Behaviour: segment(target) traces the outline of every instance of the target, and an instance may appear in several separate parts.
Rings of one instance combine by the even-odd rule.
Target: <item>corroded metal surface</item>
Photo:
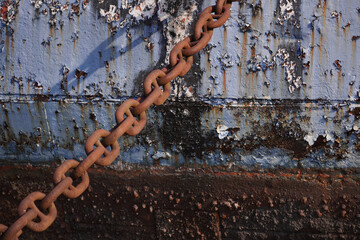
[[[186,78],[177,78],[173,84],[174,89],[166,105],[148,113],[150,121],[158,123],[160,128],[149,126],[139,138],[128,137],[120,141],[121,151],[118,168],[142,164],[146,166],[159,164],[172,166],[201,164],[218,165],[240,165],[244,167],[355,167],[359,166],[358,137],[359,131],[358,112],[359,73],[359,46],[360,18],[358,2],[273,0],[269,1],[243,1],[235,4],[229,22],[215,35],[204,51],[194,58],[194,67]],[[0,75],[1,103],[0,114],[3,127],[0,131],[1,162],[49,162],[53,159],[82,158],[86,156],[81,144],[96,128],[112,129],[114,122],[114,109],[127,98],[141,95],[139,84],[150,71],[169,56],[170,49],[193,29],[196,17],[200,10],[214,2],[208,1],[153,0],[125,1],[84,1],[76,2],[8,1],[2,0],[1,7]]]
[[[244,1],[236,3],[228,23],[215,34],[206,49],[193,59],[195,66],[187,77],[175,79],[171,97],[166,106],[149,113],[150,121],[159,122],[162,129],[148,128],[139,138],[128,137],[120,141],[122,151],[118,163],[154,165],[232,164],[237,164],[247,167],[293,167],[299,165],[306,167],[359,167],[358,139],[359,129],[358,114],[359,68],[358,59],[360,49],[357,45],[360,31],[358,2],[273,0],[275,1]],[[212,1],[165,1],[143,0],[139,1],[83,1],[77,2],[2,1],[1,53],[1,103],[0,114],[3,126],[0,135],[2,161],[21,162],[37,161],[48,162],[52,159],[85,157],[80,144],[98,127],[112,128],[114,120],[113,111],[124,100],[142,94],[139,86],[146,74],[168,56],[171,48],[192,30],[198,12]],[[173,126],[184,130],[170,133]]]
[[[146,126],[146,110],[152,105],[160,106],[166,101],[170,94],[170,82],[179,76],[183,77],[188,73],[193,63],[193,56],[202,50],[209,42],[213,34],[213,29],[221,27],[229,19],[230,15],[231,4],[238,0],[217,0],[216,4],[205,9],[200,15],[195,26],[194,34],[188,37],[176,44],[170,53],[170,64],[166,67],[154,70],[146,76],[144,83],[144,95],[140,98],[136,99],[129,99],[122,103],[115,112],[117,126],[109,131],[102,129],[98,129],[86,140],[85,149],[88,156],[80,163],[72,159],[64,162],[55,170],[54,179],[55,187],[47,194],[37,191],[31,193],[22,200],[18,208],[19,218],[7,229],[2,231],[4,240],[15,240],[23,233],[22,229],[26,227],[36,232],[43,232],[53,223],[57,215],[57,209],[54,203],[61,195],[71,198],[79,197],[89,186],[88,169],[94,164],[102,166],[110,166],[119,154],[120,150],[118,139],[125,134],[132,136],[137,135]],[[78,79],[80,75],[84,77],[88,74],[83,71],[76,70],[75,75]],[[2,7],[10,8],[9,2],[5,2]],[[75,187],[73,183],[81,178],[81,182]],[[34,202],[40,201],[40,209]],[[108,14],[101,14],[108,18]],[[6,14],[4,20],[9,19]],[[70,168],[74,168],[73,172],[70,172]],[[107,150],[106,147],[110,147],[111,151]],[[83,7],[85,7],[86,2],[83,2]],[[111,9],[116,8],[112,4]],[[50,212],[47,214],[43,213],[46,211]],[[76,5],[72,4],[72,9]],[[57,9],[55,7],[53,15]],[[68,177],[65,175],[69,171]],[[113,9],[110,13],[114,14]],[[38,217],[39,221],[35,221]]]
[[[25,225],[35,231],[45,231],[56,218],[57,211],[53,202],[65,191],[74,190],[73,179],[82,175],[105,152],[106,157],[99,160],[108,166],[119,153],[118,137],[125,133],[136,135],[145,125],[145,111],[151,104],[161,105],[170,93],[169,82],[178,76],[174,83],[174,91],[168,104],[148,113],[153,119],[149,129],[157,135],[144,135],[132,142],[127,138],[121,140],[122,153],[116,169],[135,168],[139,162],[143,169],[159,165],[187,166],[210,165],[223,166],[232,170],[231,181],[237,181],[239,167],[255,169],[286,167],[347,168],[359,168],[358,140],[360,133],[358,123],[358,103],[360,96],[356,77],[360,70],[356,62],[359,21],[359,9],[351,2],[345,9],[337,2],[320,1],[314,6],[312,15],[307,15],[310,6],[304,1],[286,0],[266,3],[239,1],[237,16],[229,12],[230,4],[223,7],[223,0],[204,11],[195,25],[193,18],[205,1],[171,2],[149,0],[139,1],[77,1],[73,3],[35,0],[28,2],[3,0],[0,11],[1,29],[1,78],[3,122],[2,141],[3,158],[10,162],[48,161],[43,156],[58,159],[77,153],[80,161],[84,155],[75,149],[88,137],[87,121],[91,120],[92,127],[98,128],[96,111],[106,114],[123,102],[116,114],[117,127],[110,132],[101,129],[90,136],[86,152],[89,156],[76,169],[71,178],[63,175],[47,196],[39,191],[28,195],[20,204],[18,211],[21,216],[4,234],[5,239],[14,239],[21,234]],[[161,238],[183,237],[220,238],[304,238],[355,238],[358,234],[358,182],[350,175],[350,196],[333,194],[329,197],[319,196],[319,189],[311,189],[311,197],[304,196],[305,188],[297,187],[298,192],[292,192],[283,178],[282,190],[289,196],[289,206],[282,206],[279,214],[293,214],[296,209],[300,217],[309,220],[285,223],[295,228],[291,229],[271,228],[278,221],[279,212],[251,210],[254,205],[259,208],[264,204],[260,196],[250,195],[251,203],[239,208],[246,218],[238,217],[238,208],[242,205],[231,197],[227,202],[212,196],[210,188],[203,192],[202,202],[189,194],[191,200],[196,200],[196,211],[176,207],[185,193],[176,198],[174,208],[162,208],[149,216],[156,221],[156,231],[144,235]],[[59,117],[64,123],[72,118],[74,134],[60,145],[56,138],[64,138]],[[320,219],[325,213],[331,216],[324,221],[329,225],[343,226],[331,233],[324,227],[312,228],[314,216]],[[274,203],[287,204],[283,197],[276,200],[276,189],[273,193],[264,187],[263,193],[270,208],[274,208]],[[86,30],[103,26],[108,34],[90,40]],[[150,65],[160,69],[145,78],[147,70],[141,63],[150,53]],[[208,44],[213,34],[212,28],[220,27],[230,15],[231,22]],[[146,98],[127,100],[129,96],[138,97],[139,86],[144,78]],[[56,108],[65,107],[65,112],[70,107],[81,105],[79,115],[68,111],[69,118]],[[164,40],[158,44],[167,50],[154,51],[153,34]],[[344,182],[340,187],[332,182],[327,187],[340,193],[344,193]],[[304,174],[299,170],[296,175],[277,172],[277,176],[302,178]],[[343,175],[332,176],[320,174],[320,178],[329,178],[337,182],[342,180]],[[170,64],[168,68],[154,60],[154,53]],[[208,194],[214,209],[203,207]],[[143,28],[150,22],[158,27],[156,31]],[[294,206],[294,200],[300,197],[305,207]],[[41,213],[35,200],[41,200],[40,208],[49,210],[48,214]],[[215,189],[226,188],[226,182],[219,178],[219,184]],[[210,176],[196,176],[198,180],[205,179],[208,184],[212,182]],[[339,34],[339,25],[345,18],[347,22],[342,26],[344,37]],[[78,64],[83,52],[88,57],[82,65]],[[254,175],[259,178],[256,187],[263,185],[261,178],[269,175]],[[338,199],[336,207],[329,207],[332,198]],[[124,43],[117,39],[123,35],[126,40],[125,47],[118,48]],[[34,108],[43,114],[33,122],[39,116],[31,114]],[[185,38],[193,27],[196,33],[190,38]],[[270,19],[264,10],[275,9]],[[54,76],[55,69],[59,66],[59,82]],[[138,123],[132,115],[144,114]],[[59,135],[53,134],[51,124],[60,131]],[[35,45],[44,34],[49,34],[39,45]],[[192,64],[196,66],[187,77],[182,77],[189,71]],[[105,148],[109,144],[113,146],[113,155]],[[135,204],[132,207],[138,216],[140,207]],[[174,199],[175,190],[170,190],[170,202]],[[242,201],[250,197],[243,189]],[[254,217],[254,227],[248,222],[249,216]],[[227,215],[232,215],[233,224],[226,221]],[[133,190],[134,198],[139,198],[139,190]],[[276,177],[270,175],[270,181],[278,183]],[[154,209],[150,199],[149,212],[153,213]],[[316,174],[305,174],[311,181]],[[91,111],[84,111],[83,106],[90,106]],[[228,212],[222,210],[221,205],[228,206]],[[78,116],[85,125],[80,128]],[[69,51],[69,38],[74,47]],[[163,94],[160,90],[159,85],[165,85]],[[18,123],[31,119],[29,124]],[[263,230],[259,220],[265,221]],[[331,39],[337,39],[334,48]],[[128,77],[134,80],[130,87]],[[127,127],[120,128],[122,120]],[[71,131],[66,127],[65,136]],[[346,217],[351,223],[343,223]],[[98,148],[92,152],[94,143]],[[200,56],[191,56],[201,51]],[[25,150],[18,154],[19,147]],[[245,177],[254,177],[252,172]],[[27,116],[19,121],[20,115]],[[354,34],[348,40],[347,34]],[[107,106],[106,112],[100,106]],[[27,107],[26,115],[21,113]],[[323,205],[319,207],[319,197]],[[87,12],[93,17],[90,21]],[[310,210],[315,204],[318,208]],[[147,209],[144,202],[141,207]],[[34,12],[27,11],[32,7]]]
[[[59,216],[48,230],[42,233],[34,233],[25,229],[23,235],[30,239],[116,239],[120,236],[125,239],[266,239],[358,239],[360,231],[359,186],[359,171],[353,170],[346,173],[342,171],[300,171],[296,169],[288,171],[234,173],[224,169],[206,168],[181,170],[169,168],[141,171],[115,171],[107,169],[95,169],[90,171],[91,187],[80,198],[68,200],[62,196],[57,203]],[[0,223],[15,221],[17,213],[16,206],[29,192],[39,190],[47,193],[52,187],[47,183],[53,173],[53,168],[36,166],[22,167],[9,166],[0,168],[0,192],[2,201],[0,212],[9,214],[0,214]]]

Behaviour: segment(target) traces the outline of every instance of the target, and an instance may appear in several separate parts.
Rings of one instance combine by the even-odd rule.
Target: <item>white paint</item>
[[[10,142],[0,148],[1,158],[5,161],[22,159],[47,160],[55,158],[79,158],[84,155],[83,146],[73,141],[74,132],[72,118],[76,119],[79,127],[85,130],[88,137],[96,128],[111,129],[114,125],[114,116],[105,110],[109,105],[113,109],[126,99],[132,97],[136,78],[151,71],[157,62],[163,63],[164,47],[169,54],[170,46],[189,34],[191,22],[199,16],[197,10],[215,2],[205,1],[198,7],[194,1],[182,1],[182,6],[174,10],[170,4],[179,1],[171,0],[136,1],[122,0],[120,7],[129,11],[120,17],[127,24],[112,23],[121,27],[110,38],[111,29],[103,19],[98,20],[99,10],[90,3],[85,11],[80,2],[80,15],[70,19],[71,12],[68,5],[78,2],[61,0],[60,11],[53,10],[57,1],[44,1],[39,9],[28,1],[21,1],[16,18],[10,25],[15,32],[6,42],[7,33],[3,30],[0,46],[2,50],[0,81],[2,92],[0,98],[4,100],[9,118],[10,127],[18,140],[20,133],[32,134],[40,125],[43,142],[40,147],[26,146],[25,151],[14,148],[16,143]],[[343,141],[349,140],[348,155],[341,161],[330,156],[326,158],[326,162],[340,166],[359,166],[359,153],[353,150],[359,125],[355,116],[348,114],[350,108],[357,107],[354,100],[358,99],[359,83],[359,48],[355,48],[351,37],[358,35],[359,29],[356,1],[328,5],[327,16],[314,18],[313,11],[317,6],[317,1],[303,1],[299,7],[292,0],[295,16],[302,26],[299,38],[294,39],[293,27],[285,26],[293,21],[293,17],[279,27],[273,11],[280,15],[282,9],[276,9],[278,1],[262,1],[262,21],[252,17],[251,9],[245,3],[241,8],[237,2],[233,4],[232,16],[228,21],[226,29],[228,42],[224,43],[223,27],[215,30],[210,45],[215,46],[211,52],[203,51],[197,54],[201,70],[195,73],[204,72],[196,87],[191,90],[186,80],[187,76],[173,80],[173,85],[176,89],[172,104],[183,100],[196,106],[208,103],[215,108],[222,109],[222,115],[207,110],[201,113],[201,128],[205,135],[210,134],[219,140],[217,131],[218,121],[232,127],[237,126],[240,130],[234,133],[228,129],[218,129],[224,139],[235,140],[253,136],[253,122],[268,124],[278,117],[274,115],[284,100],[286,110],[293,104],[296,108],[284,115],[286,121],[298,126],[297,138],[304,138],[303,132],[308,133],[307,140],[313,145],[317,136],[322,135],[331,143],[333,136],[345,148]],[[216,151],[206,152],[202,160],[212,164],[220,164],[233,160],[269,166],[292,166],[292,150],[281,149],[277,155],[273,151],[245,152],[237,148],[229,154]],[[151,156],[160,150],[164,152],[168,151],[173,155],[168,162],[175,165],[173,151],[183,160],[181,146],[175,146],[175,150],[163,147],[161,138],[156,134],[149,137],[149,141],[137,143],[137,138],[124,137],[120,159],[125,162],[136,163],[146,160],[152,161]],[[307,55],[303,63],[311,60],[309,69],[304,67],[300,76],[294,75],[295,69],[302,68],[301,64],[289,50],[297,39],[301,39],[299,44]],[[223,95],[222,66],[218,60],[226,52],[233,62],[226,69],[227,93]],[[45,93],[51,88],[52,95],[44,105],[46,112],[38,108],[33,98],[34,94]],[[256,61],[254,65],[254,79],[246,78],[248,74],[247,63],[252,60],[250,48],[256,43]],[[88,71],[89,75],[79,84],[80,92],[77,96],[75,73],[76,69]],[[264,108],[274,109],[268,119],[258,111],[251,111],[247,100],[250,96],[255,101],[250,103],[257,110]],[[67,71],[70,96],[65,96],[59,85]],[[336,18],[329,15],[335,8],[339,15],[340,28],[350,21],[351,26],[336,32]],[[311,164],[319,164],[322,152],[317,150],[308,154]],[[339,71],[332,65],[337,58],[342,61],[343,82],[337,80]],[[149,114],[161,123],[161,113],[150,107]],[[273,57],[279,48],[285,48],[284,57]],[[90,112],[96,113],[98,124],[88,118]],[[141,22],[152,16],[151,27]],[[117,77],[111,80],[114,86],[109,85],[109,72],[113,77],[115,70]],[[146,46],[149,41],[155,45],[151,53]],[[56,28],[49,28],[49,18],[55,24]],[[192,117],[189,111],[185,109],[181,114]],[[178,36],[167,35],[171,28]],[[294,94],[289,94],[300,86],[302,90]],[[99,88],[103,97],[95,97]],[[179,26],[172,26],[172,21],[179,21]],[[38,19],[34,19],[36,10],[40,12]],[[74,150],[63,148],[75,144]],[[181,22],[184,16],[191,17],[185,19],[183,28]],[[133,35],[128,40],[126,29]],[[128,47],[130,40],[133,44],[131,52]],[[109,61],[110,68],[106,68],[104,61]],[[53,139],[54,143],[45,144],[48,139]],[[84,101],[84,95],[94,97]],[[80,141],[86,140],[80,131]],[[117,12],[108,8],[103,12]],[[244,24],[237,24],[241,16]],[[301,84],[302,79],[307,82],[307,86]],[[313,22],[314,31],[308,26]],[[251,28],[246,34],[242,29]],[[318,47],[323,36],[322,48]],[[28,77],[33,81],[26,85]],[[158,16],[162,22],[155,21]],[[291,29],[287,35],[285,29]],[[87,86],[94,86],[89,91]],[[29,110],[24,103],[29,103]],[[287,1],[279,0],[286,5]],[[85,106],[90,104],[94,109]],[[4,120],[4,109],[1,114]],[[141,143],[144,148],[139,150]]]
[[[288,83],[289,85],[289,92],[292,93],[301,86],[302,82],[302,77],[300,76],[296,76],[296,72],[295,71],[296,67],[296,63],[295,62],[290,60],[290,55],[287,51],[286,49],[279,49],[276,54],[276,56],[280,61],[279,65],[280,64],[285,70],[285,79]]]
[[[134,7],[130,9],[129,13],[136,21],[145,20],[152,17],[156,12],[156,8],[157,2],[154,0],[144,0],[142,1]]]
[[[304,140],[308,142],[309,146],[310,146],[314,145],[315,139],[314,135],[312,134],[314,133],[311,133],[307,134],[304,138]]]
[[[294,6],[293,8],[293,3],[296,3],[296,0],[283,0],[280,5],[280,11],[281,15],[278,17],[278,21],[282,26],[284,23],[284,22],[289,20],[294,17],[295,17]]]
[[[159,3],[159,8],[158,17],[160,21],[165,21],[164,34],[167,40],[166,51],[167,55],[166,56],[166,63],[168,63],[168,57],[172,48],[180,41],[187,37],[190,33],[190,26],[194,19],[194,14],[198,10],[198,6],[195,0],[189,0],[190,7],[187,9],[182,8],[177,9],[177,15],[167,11],[168,6],[169,2],[164,0],[160,0]],[[171,32],[176,34],[173,35],[172,36]]]
[[[156,160],[161,159],[169,159],[171,156],[171,154],[167,152],[159,151],[157,151],[153,156],[152,154],[152,159]]]
[[[229,132],[228,130],[227,132],[228,128],[228,127],[224,125],[218,125],[216,130],[218,134],[218,138],[221,139],[223,139],[228,136]]]
[[[332,134],[331,134],[327,131],[325,131],[325,137],[327,142],[334,142],[334,138]]]
[[[100,9],[100,15],[103,17],[105,17],[107,23],[108,21],[108,23],[119,20],[119,17],[117,13],[116,14],[117,7],[114,5],[110,5],[109,10],[106,12],[104,9]]]
[[[171,2],[164,0],[140,0],[135,6],[131,7],[128,1],[121,1],[121,9],[128,9],[130,18],[136,22],[140,22],[151,18],[157,14],[159,21],[163,22],[164,26],[164,30],[163,33],[166,39],[166,58],[165,63],[169,63],[168,57],[172,48],[180,41],[187,37],[190,33],[190,26],[194,19],[194,13],[195,17],[198,9],[197,1],[193,0],[188,1],[185,5],[185,8],[182,4],[178,9],[170,8]],[[117,16],[116,9],[112,9],[112,4],[109,11],[102,9],[100,11],[101,16],[106,18],[106,21],[109,23],[121,19]]]

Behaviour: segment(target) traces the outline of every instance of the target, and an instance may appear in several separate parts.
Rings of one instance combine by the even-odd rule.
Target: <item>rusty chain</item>
[[[146,126],[146,111],[152,104],[159,105],[164,103],[170,95],[171,91],[170,82],[178,76],[184,76],[190,69],[193,63],[193,55],[199,52],[207,45],[211,38],[213,33],[213,29],[221,26],[227,21],[230,16],[230,10],[232,2],[236,2],[241,0],[217,0],[216,4],[205,9],[200,15],[195,27],[194,35],[186,38],[175,45],[170,53],[170,63],[168,67],[152,71],[146,78],[144,82],[144,96],[140,98],[126,100],[117,110],[115,116],[117,125],[110,131],[102,129],[96,130],[87,140],[85,144],[85,149],[87,156],[81,163],[74,160],[68,160],[62,163],[55,171],[53,178],[55,185],[51,192],[46,195],[40,192],[34,192],[28,195],[19,205],[18,210],[20,218],[8,228],[7,226],[0,224],[0,234],[3,240],[12,240],[17,239],[22,233],[22,229],[26,226],[30,229],[37,232],[45,231],[54,221],[57,215],[57,210],[54,203],[59,196],[63,195],[69,198],[77,198],[89,187],[89,177],[87,171],[94,163],[103,166],[109,166],[120,153],[120,147],[117,140],[125,133],[132,136],[136,135]],[[76,186],[73,185],[73,181],[81,178],[80,183]],[[106,148],[110,145],[111,151]],[[34,201],[40,201],[38,205]],[[43,212],[47,210],[47,215]]]

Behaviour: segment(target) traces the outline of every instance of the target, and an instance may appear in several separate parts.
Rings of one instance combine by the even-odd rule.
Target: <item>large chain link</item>
[[[34,231],[40,232],[46,230],[53,222],[58,214],[54,203],[59,196],[63,195],[69,198],[75,198],[79,196],[86,190],[89,185],[89,177],[87,171],[94,163],[103,166],[109,166],[116,158],[120,152],[120,148],[118,140],[125,133],[132,136],[137,134],[146,126],[146,111],[152,104],[159,105],[163,104],[170,95],[171,89],[170,82],[178,76],[184,76],[190,69],[193,63],[193,55],[199,52],[207,45],[211,38],[213,33],[213,29],[222,26],[230,16],[231,3],[236,2],[241,0],[217,0],[216,5],[206,8],[200,15],[195,27],[194,35],[186,38],[175,45],[170,54],[170,63],[168,67],[152,71],[146,78],[144,82],[144,96],[138,99],[130,99],[124,102],[117,110],[115,116],[117,124],[111,131],[100,129],[95,131],[87,140],[85,146],[87,157],[80,163],[74,160],[68,160],[62,163],[55,171],[53,178],[55,185],[51,192],[46,195],[40,192],[34,192],[28,195],[20,204],[18,210],[20,218],[8,228],[7,226],[0,224],[0,234],[3,240],[12,240],[17,239],[22,233],[22,229],[26,226]],[[72,183],[80,177],[82,181],[75,187]],[[37,206],[34,201],[41,201]],[[111,146],[111,152],[106,148]],[[48,214],[43,213],[46,209]],[[33,221],[36,219],[40,219],[40,221]]]

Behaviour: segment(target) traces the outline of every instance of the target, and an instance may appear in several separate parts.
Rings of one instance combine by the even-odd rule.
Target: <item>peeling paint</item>
[[[215,30],[209,45],[194,58],[194,65],[189,74],[173,81],[171,96],[164,106],[150,108],[148,115],[149,122],[143,133],[136,138],[127,136],[119,140],[122,150],[114,169],[125,165],[142,166],[169,165],[173,166],[220,165],[240,166],[245,168],[304,167],[336,168],[359,167],[359,113],[360,85],[359,50],[358,43],[360,28],[357,2],[290,0],[264,1],[249,1],[233,2],[231,17],[224,27]],[[155,68],[163,68],[172,47],[193,31],[196,18],[203,8],[210,5],[215,1],[199,0],[70,1],[13,1],[1,0],[0,41],[0,123],[4,127],[0,132],[1,162],[48,162],[52,159],[84,158],[83,141],[97,128],[111,129],[115,125],[114,114],[118,105],[125,100],[142,95],[142,83],[147,74]]]

